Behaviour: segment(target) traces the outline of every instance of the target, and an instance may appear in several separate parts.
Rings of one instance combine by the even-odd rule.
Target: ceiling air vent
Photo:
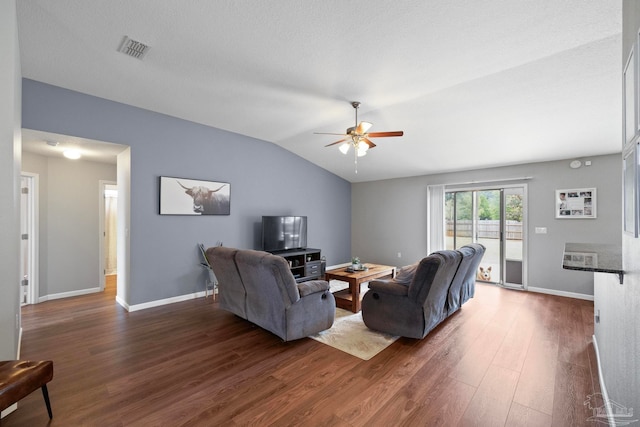
[[[124,38],[118,51],[123,53],[127,55],[141,60],[149,50],[149,46],[145,44],[135,40],[133,40],[126,36]]]

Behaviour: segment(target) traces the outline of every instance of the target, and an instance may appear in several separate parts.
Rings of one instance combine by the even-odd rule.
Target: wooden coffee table
[[[351,272],[347,271],[347,267],[326,271],[325,276],[325,281],[338,280],[349,283],[349,288],[339,291],[333,293],[337,307],[357,313],[361,310],[361,301],[360,288],[361,284],[375,279],[390,278],[395,277],[396,267],[390,266],[371,264],[364,264],[369,270]]]

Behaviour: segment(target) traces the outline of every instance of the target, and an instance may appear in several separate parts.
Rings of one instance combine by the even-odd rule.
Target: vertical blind
[[[428,254],[445,249],[445,217],[444,213],[445,209],[445,204],[444,200],[445,196],[445,185],[431,185],[427,187],[428,195],[427,201],[428,241]]]

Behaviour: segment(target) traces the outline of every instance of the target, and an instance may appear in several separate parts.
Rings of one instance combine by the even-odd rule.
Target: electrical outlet
[[[401,252],[398,252],[397,255],[398,258],[401,258]]]

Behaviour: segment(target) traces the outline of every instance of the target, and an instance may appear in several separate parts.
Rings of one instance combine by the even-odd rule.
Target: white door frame
[[[506,280],[506,255],[503,259],[503,270],[505,273],[505,277],[504,286],[508,288],[527,290],[528,288],[528,267],[527,269],[528,261],[528,250],[527,252],[528,244],[528,186],[527,183],[517,184],[501,187],[506,190],[517,188],[523,188],[522,223],[522,239],[523,243],[522,248],[522,285],[508,283]],[[507,212],[503,212],[503,216],[505,216]],[[504,196],[506,201],[506,191]],[[506,236],[505,238],[505,245],[506,243]],[[505,204],[505,210],[506,208],[506,203]]]
[[[99,192],[98,196],[99,200],[99,252],[99,264],[98,279],[100,291],[104,291],[106,278],[105,275],[105,255],[104,251],[105,237],[105,196],[104,198],[105,190],[108,185],[116,186],[118,182],[106,180],[99,180]]]
[[[29,278],[26,304],[34,304],[38,302],[39,298],[39,228],[39,174],[27,172],[21,172],[21,177],[27,178],[30,183],[28,192],[29,206],[28,212],[21,212],[20,215],[26,215],[30,216],[29,225],[27,232],[30,244],[29,249],[28,276]]]
[[[505,257],[501,255],[502,261],[501,273],[505,279],[500,285],[508,288],[528,290],[528,255],[527,251],[528,245],[528,193],[528,183],[514,184],[503,184],[496,180],[496,185],[492,185],[492,181],[485,184],[480,184],[477,186],[469,186],[451,185],[445,187],[445,192],[468,191],[472,192],[479,191],[518,188],[523,188],[523,226],[522,271],[522,286],[515,285],[506,283]],[[501,216],[504,216],[504,212],[501,212]],[[504,240],[501,244],[503,246]],[[475,204],[475,199],[473,203]]]

